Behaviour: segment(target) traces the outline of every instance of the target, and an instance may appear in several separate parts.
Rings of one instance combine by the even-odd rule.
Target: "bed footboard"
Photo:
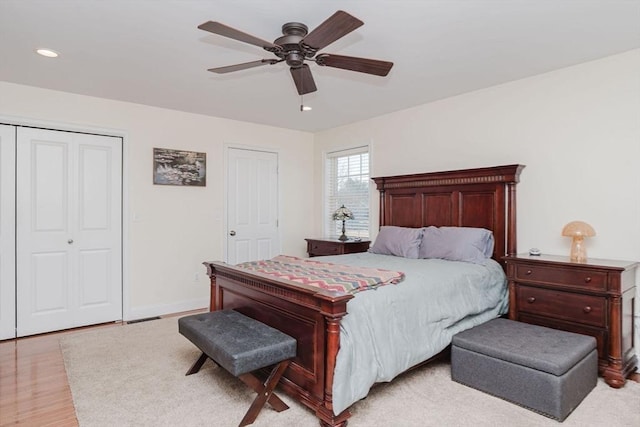
[[[347,409],[337,416],[333,414],[332,398],[333,378],[337,352],[340,346],[340,321],[346,313],[346,305],[353,295],[344,295],[313,287],[277,279],[258,273],[250,272],[219,262],[205,262],[211,282],[211,293],[210,310],[233,309],[279,330],[297,339],[297,354],[280,383],[286,393],[313,410],[323,426],[344,427],[351,414]]]

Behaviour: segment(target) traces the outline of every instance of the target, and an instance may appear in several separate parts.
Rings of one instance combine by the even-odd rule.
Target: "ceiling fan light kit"
[[[39,55],[50,58],[55,58],[59,56],[57,52],[47,48],[39,48],[35,50]]]
[[[343,11],[339,10],[310,32],[305,24],[294,22],[285,23],[282,27],[282,36],[276,39],[273,43],[240,31],[218,22],[209,21],[202,24],[197,28],[222,36],[246,43],[255,45],[275,55],[278,59],[265,59],[234,65],[212,68],[207,71],[223,74],[265,65],[273,65],[284,61],[289,67],[295,85],[299,95],[315,92],[317,88],[311,70],[306,61],[314,62],[320,66],[325,66],[386,77],[393,66],[393,62],[324,53],[316,54],[320,50],[363,25],[362,21]],[[301,111],[305,111],[304,106],[301,101]]]

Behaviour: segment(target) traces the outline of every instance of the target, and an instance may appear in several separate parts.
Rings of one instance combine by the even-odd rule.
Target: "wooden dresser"
[[[370,244],[370,240],[361,240],[357,241],[353,240],[342,241],[337,239],[324,238],[320,239],[315,239],[307,238],[307,251],[310,257],[347,254],[352,253],[366,252],[369,248]]]
[[[503,257],[507,267],[510,296],[509,318],[516,320],[596,337],[599,360],[599,373],[611,387],[618,388],[624,386],[626,379],[638,367],[634,347],[634,320],[633,313],[636,288],[635,279],[638,263],[629,261],[590,259],[584,263],[570,262],[569,257],[548,255],[532,256],[524,255]]]

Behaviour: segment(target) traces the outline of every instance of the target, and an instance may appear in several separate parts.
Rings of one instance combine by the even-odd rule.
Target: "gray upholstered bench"
[[[287,405],[273,393],[273,391],[290,362],[296,354],[296,340],[285,334],[258,321],[231,310],[222,310],[183,317],[178,320],[179,332],[199,348],[203,353],[187,372],[186,376],[198,372],[206,360],[210,358],[257,392],[257,396],[239,425],[245,426],[254,422],[261,409],[267,401],[278,412],[288,409]],[[251,372],[275,365],[264,384]]]
[[[598,358],[595,339],[592,337],[504,319],[496,319],[455,335],[452,342],[451,371],[453,380],[515,403],[562,422],[596,386]]]

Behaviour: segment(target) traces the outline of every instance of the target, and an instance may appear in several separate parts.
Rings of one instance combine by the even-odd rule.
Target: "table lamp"
[[[343,205],[336,210],[333,215],[333,220],[342,221],[342,233],[338,240],[344,241],[349,240],[345,233],[345,221],[348,219],[354,219],[353,213],[347,208]]]
[[[562,235],[568,237],[572,237],[572,243],[570,255],[571,261],[580,262],[586,262],[587,258],[586,250],[584,242],[584,237],[592,237],[596,235],[595,231],[591,225],[581,221],[573,221],[563,226]]]

